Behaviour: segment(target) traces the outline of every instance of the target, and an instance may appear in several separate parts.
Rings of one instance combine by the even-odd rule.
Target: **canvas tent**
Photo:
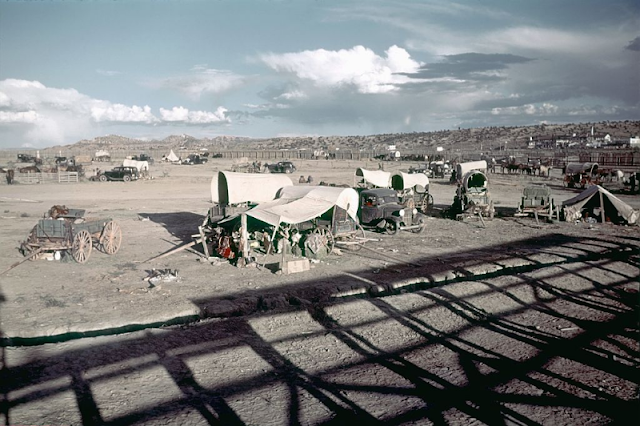
[[[566,221],[572,221],[582,219],[584,213],[586,213],[602,222],[610,221],[614,223],[619,223],[626,222],[629,224],[633,224],[637,223],[640,213],[605,189],[598,185],[593,185],[575,197],[563,202],[563,208]]]
[[[165,157],[166,161],[172,162],[177,162],[180,160],[178,156],[175,154],[173,150],[171,150],[169,154]]]
[[[369,184],[376,187],[384,188],[388,188],[390,184],[391,173],[380,170],[375,170],[375,171],[358,168],[355,174],[357,183],[362,183]],[[359,180],[356,178],[361,178]]]
[[[416,173],[412,174],[401,172],[397,172],[392,175],[390,180],[391,182],[391,187],[396,190],[402,190],[416,187],[418,185],[424,188],[429,188],[429,178],[423,173]]]
[[[221,205],[232,205],[244,203],[261,203],[274,200],[278,192],[281,188],[294,185],[289,177],[285,175],[275,174],[259,174],[239,173],[227,171],[220,171],[213,176],[211,183],[211,190],[212,202]]]
[[[278,194],[278,198],[270,202],[261,204],[246,212],[246,215],[266,223],[277,227],[280,223],[297,224],[319,217],[336,206],[344,209],[352,219],[357,220],[358,202],[358,194],[354,189],[322,186],[288,186],[282,188]]]
[[[139,173],[148,172],[149,170],[149,166],[148,161],[140,161],[128,159],[124,159],[122,165],[126,167],[136,167]]]

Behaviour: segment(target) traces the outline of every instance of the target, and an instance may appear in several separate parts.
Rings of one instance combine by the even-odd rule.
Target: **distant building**
[[[635,137],[631,137],[629,141],[629,144],[631,148],[640,148],[640,137],[636,136]]]

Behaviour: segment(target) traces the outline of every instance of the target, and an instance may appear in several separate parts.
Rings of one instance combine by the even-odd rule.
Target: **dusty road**
[[[43,260],[25,263],[0,277],[0,331],[3,337],[0,400],[4,424],[344,424],[348,423],[425,424],[595,424],[624,423],[637,409],[639,228],[596,224],[543,223],[538,227],[532,219],[504,217],[482,224],[431,217],[424,234],[379,235],[363,251],[328,257],[307,273],[279,276],[266,269],[242,269],[199,262],[197,254],[185,251],[151,265],[143,261],[190,239],[210,205],[209,182],[213,171],[228,166],[220,162],[201,166],[157,166],[152,172],[157,179],[132,183],[92,183],[1,186],[0,270],[21,259],[16,247],[38,219],[53,203],[87,209],[87,216],[115,218],[125,232],[122,250],[113,256],[95,253],[85,265]],[[355,167],[376,168],[361,162],[302,162],[298,174],[313,175],[316,182],[351,183]],[[492,175],[492,195],[502,213],[515,209],[524,186],[541,178]],[[150,288],[144,279],[151,267],[178,269],[181,280]],[[434,181],[431,186],[437,207],[451,204],[454,188],[444,182]],[[558,202],[576,195],[556,179],[545,180]],[[171,319],[191,319],[199,317],[213,318],[186,326],[152,328]],[[114,335],[86,337],[132,330],[138,325],[149,329]],[[638,198],[620,197],[638,209]],[[41,344],[48,339],[62,342]]]

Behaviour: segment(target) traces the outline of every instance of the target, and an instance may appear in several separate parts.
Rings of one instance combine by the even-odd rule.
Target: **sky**
[[[251,137],[356,135],[432,131],[462,128],[628,120],[640,120],[640,2],[633,0],[343,0],[74,0],[10,1],[0,2],[0,148],[42,148],[112,134],[141,139],[162,139],[173,134],[187,134],[199,138],[225,135]]]

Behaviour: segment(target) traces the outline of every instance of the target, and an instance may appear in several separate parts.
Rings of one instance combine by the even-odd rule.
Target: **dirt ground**
[[[201,166],[153,165],[153,179],[135,182],[84,182],[76,184],[0,185],[0,272],[22,258],[17,248],[40,217],[55,203],[87,210],[86,217],[113,218],[123,230],[123,245],[113,257],[94,250],[86,265],[65,261],[29,260],[0,277],[0,333],[2,338],[1,405],[5,424],[344,424],[353,422],[396,424],[621,424],[637,411],[638,356],[637,331],[640,226],[558,222],[537,224],[533,218],[513,218],[525,185],[547,183],[558,203],[580,192],[563,188],[558,170],[549,178],[492,174],[489,185],[499,216],[490,221],[458,221],[440,218],[437,211],[451,204],[456,188],[444,180],[431,180],[436,209],[422,234],[403,232],[396,236],[366,232],[371,239],[361,251],[329,256],[302,274],[278,275],[269,268],[237,268],[224,262],[209,262],[189,249],[150,263],[149,259],[191,240],[211,204],[210,181],[214,171],[228,169],[231,163],[217,160]],[[311,174],[315,181],[352,184],[356,167],[377,169],[376,162],[300,161],[292,180]],[[177,271],[178,279],[151,285],[145,280],[153,269]],[[640,209],[640,196],[618,195],[624,201]],[[389,172],[416,164],[384,163]],[[268,266],[278,258],[257,258]]]

